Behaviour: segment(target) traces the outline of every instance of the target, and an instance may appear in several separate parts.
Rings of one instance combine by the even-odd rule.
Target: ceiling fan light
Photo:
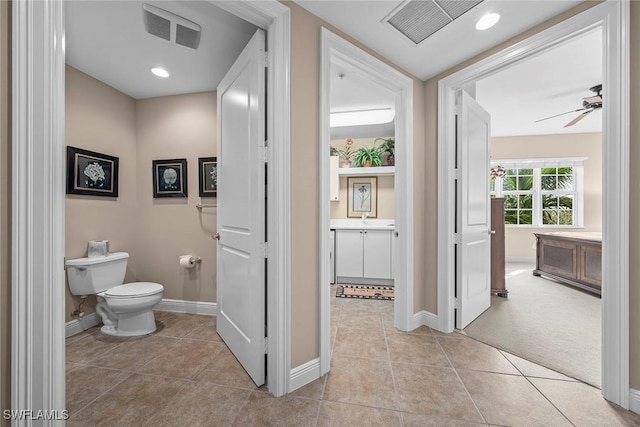
[[[482,31],[490,28],[494,26],[500,19],[500,15],[497,13],[487,13],[478,20],[476,24],[476,29]]]
[[[155,75],[162,78],[166,78],[170,76],[169,72],[163,68],[161,67],[155,67],[151,69],[151,72]]]

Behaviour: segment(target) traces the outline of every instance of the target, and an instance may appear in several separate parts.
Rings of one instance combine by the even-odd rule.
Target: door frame
[[[455,90],[488,76],[598,27],[603,29],[603,85],[607,90],[607,108],[603,109],[603,232],[606,237],[603,241],[603,282],[608,285],[603,287],[602,306],[602,364],[603,370],[602,393],[606,399],[628,409],[630,393],[629,380],[629,155],[629,1],[606,1],[442,79],[438,84],[438,231],[438,266],[438,323],[440,331],[451,332],[454,328],[454,294],[455,284],[454,231],[455,217],[454,182]]]
[[[13,409],[62,411],[65,407],[65,281],[64,264],[65,242],[65,71],[64,41],[65,29],[64,1],[23,2],[13,2],[12,14],[12,300],[11,405]],[[290,9],[274,0],[237,2],[211,1],[216,5],[268,31],[269,68],[267,89],[270,94],[268,101],[269,181],[267,210],[269,232],[267,293],[269,349],[268,372],[268,386],[271,393],[279,397],[289,391],[290,361],[290,75]]]
[[[371,55],[323,27],[321,31],[319,159],[320,176],[319,259],[320,315],[320,376],[329,372],[331,356],[330,335],[330,322],[331,314],[328,284],[330,283],[330,191],[329,160],[327,143],[330,139],[330,92],[331,62],[338,61],[345,63],[371,78],[375,82],[395,93],[396,122],[395,127],[396,140],[403,141],[396,149],[395,198],[395,230],[398,234],[393,257],[393,268],[395,279],[394,323],[397,328],[406,331],[414,329],[422,324],[414,317],[414,238],[413,195],[413,80]]]

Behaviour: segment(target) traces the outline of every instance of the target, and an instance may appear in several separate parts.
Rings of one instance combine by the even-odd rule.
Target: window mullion
[[[533,201],[533,226],[540,226],[542,223],[542,206],[541,183],[541,168],[534,168],[533,171]]]

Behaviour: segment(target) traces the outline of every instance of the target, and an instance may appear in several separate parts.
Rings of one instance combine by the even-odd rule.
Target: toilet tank
[[[116,252],[103,257],[81,258],[67,260],[65,264],[71,293],[75,295],[90,295],[105,291],[116,286],[122,285],[124,280],[129,253],[121,252]]]

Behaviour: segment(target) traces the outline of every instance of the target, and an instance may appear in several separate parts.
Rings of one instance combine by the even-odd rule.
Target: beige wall
[[[579,231],[602,231],[602,133],[586,133],[580,134],[544,135],[508,137],[494,137],[491,141],[491,154],[493,159],[544,158],[575,157],[587,157],[584,163],[584,228]],[[565,230],[574,231],[578,230],[565,228],[517,227],[511,227],[507,226],[505,235],[506,243],[506,258],[535,258],[536,254],[534,233]]]
[[[74,195],[66,195],[66,258],[70,259],[87,256],[87,241],[109,239],[111,252],[122,251],[129,252],[131,259],[128,264],[127,280],[135,280],[135,254],[137,210],[136,166],[136,127],[135,100],[97,80],[67,65],[66,70],[66,145],[119,157],[119,194],[118,198]],[[79,305],[80,297],[71,295],[67,285],[66,320],[72,320],[70,313]],[[90,297],[84,307],[86,315],[95,311],[95,297]]]
[[[385,175],[383,176],[377,176],[377,218],[384,219],[395,219],[394,176]],[[347,218],[348,206],[348,197],[347,176],[341,176],[339,182],[340,189],[339,196],[339,201],[330,201],[330,215],[331,219],[342,219]],[[353,138],[353,143],[351,146],[353,153],[362,147],[370,147],[380,145],[380,142],[375,143],[375,138]],[[345,149],[345,140],[340,140],[332,140],[329,144],[339,150]]]
[[[291,143],[292,209],[291,218],[292,246],[292,345],[291,363],[294,368],[319,356],[319,303],[318,262],[318,236],[317,231],[319,218],[319,204],[318,165],[320,28],[324,26],[389,64],[393,64],[290,1],[285,1],[286,5],[291,8],[291,112]],[[423,143],[424,97],[424,83],[414,78],[414,201],[415,232],[418,237],[424,235],[425,216],[424,187],[425,174],[423,164],[426,148]],[[435,282],[435,258],[425,259],[425,239],[418,238],[415,242],[415,280],[414,295],[416,312],[423,308],[423,288],[426,280]]]
[[[10,49],[11,32],[10,17],[10,2],[0,1],[0,8],[0,237],[0,398],[0,411],[10,408],[11,398],[11,362],[10,358],[11,350],[11,208],[11,100],[10,91],[11,72]],[[10,421],[0,418],[0,426],[10,426]]]
[[[151,281],[160,283],[165,287],[164,298],[208,302],[215,302],[215,242],[210,236],[215,233],[216,209],[205,209],[201,212],[194,207],[198,203],[212,203],[211,199],[200,199],[198,192],[198,157],[216,156],[216,93],[212,92],[146,99],[137,101],[67,65],[66,72],[66,141],[68,145],[119,157],[119,198],[109,198],[66,195],[66,258],[85,257],[87,241],[106,239],[110,241],[111,251],[127,251],[130,255],[125,281]],[[187,158],[189,198],[177,199],[154,199],[152,191],[152,159]],[[204,262],[189,270],[178,267],[178,257],[184,253],[201,257]],[[66,319],[71,320],[70,314],[78,304],[79,297],[71,295],[67,287]],[[91,297],[85,306],[86,315],[95,311],[95,298]]]
[[[136,269],[139,280],[158,282],[165,287],[164,298],[194,301],[215,302],[216,244],[212,236],[216,231],[216,208],[206,208],[200,211],[195,207],[197,203],[211,204],[216,200],[199,198],[198,175],[198,157],[216,156],[217,132],[216,92],[207,92],[139,100],[136,104],[137,127],[137,185],[138,203],[136,231]],[[186,158],[188,175],[188,198],[153,198],[152,187],[152,160]],[[189,270],[179,267],[179,255],[191,254],[202,258],[202,263]]]

